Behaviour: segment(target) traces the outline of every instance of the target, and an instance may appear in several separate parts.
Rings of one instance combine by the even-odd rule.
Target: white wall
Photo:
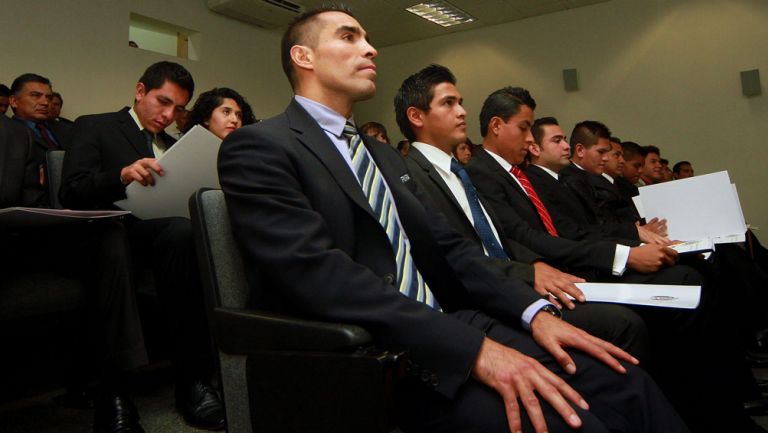
[[[738,187],[746,220],[766,232],[757,234],[768,242],[768,203],[764,189],[768,184],[768,91],[768,2],[759,0],[614,0],[609,2],[515,22],[382,49],[377,60],[379,76],[377,97],[356,107],[357,123],[376,119],[385,124],[393,141],[401,137],[394,120],[392,97],[404,78],[429,63],[438,63],[450,67],[458,78],[458,87],[465,99],[470,139],[480,141],[477,117],[484,98],[495,89],[509,84],[529,88],[538,104],[536,116],[557,116],[567,133],[579,120],[591,119],[604,121],[621,139],[659,145],[664,156],[672,162],[683,159],[691,160],[698,174],[728,169]],[[741,93],[739,70],[761,69],[764,95],[747,99]],[[578,68],[580,91],[564,92],[561,71],[566,68]]]
[[[82,114],[114,111],[132,103],[135,84],[147,66],[161,60],[176,61],[190,70],[196,82],[196,95],[215,86],[231,87],[243,94],[253,107],[258,118],[270,116],[284,109],[292,93],[282,71],[279,58],[279,34],[272,33],[209,11],[203,0],[3,0],[0,39],[4,41],[0,56],[0,82],[9,86],[15,77],[26,72],[35,72],[51,79],[55,90],[61,92],[65,101],[62,116],[73,119]],[[132,12],[200,32],[193,41],[199,61],[188,60],[128,47],[129,16]]]

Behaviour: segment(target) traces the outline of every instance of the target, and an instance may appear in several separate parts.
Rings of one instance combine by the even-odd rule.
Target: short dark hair
[[[185,133],[190,129],[196,125],[200,125],[209,120],[214,110],[222,104],[224,100],[228,98],[234,100],[242,110],[242,125],[244,126],[257,122],[251,107],[243,97],[237,92],[229,88],[221,87],[223,88],[215,88],[200,94],[193,107],[189,112],[189,119],[182,132]]]
[[[660,158],[660,163],[663,165],[667,165],[668,167],[669,161],[669,160],[664,158]]]
[[[161,88],[167,80],[172,82],[188,92],[191,99],[194,92],[194,82],[192,77],[188,70],[179,64],[172,62],[162,61],[151,65],[145,71],[139,80],[144,86],[147,93],[154,89]]]
[[[446,67],[440,65],[432,64],[405,79],[398,90],[394,98],[394,105],[396,121],[401,132],[410,141],[415,141],[416,138],[411,125],[407,117],[407,111],[409,107],[415,107],[425,112],[429,112],[431,102],[434,96],[434,88],[438,85],[446,82],[456,85],[456,79],[452,72]]]
[[[59,98],[57,99],[61,100],[63,106],[63,99],[60,93],[55,91],[53,92],[52,93],[52,98]]]
[[[543,137],[543,127],[547,125],[555,125],[559,126],[557,119],[553,117],[543,117],[535,120],[532,129],[532,133],[535,143],[540,144]]]
[[[0,96],[5,97],[9,97],[11,94],[10,90],[6,85],[2,84],[0,84]]]
[[[305,12],[293,18],[289,24],[282,37],[281,44],[281,61],[283,70],[287,77],[292,88],[296,88],[296,77],[290,52],[293,46],[310,42],[315,43],[307,37],[312,35],[307,31],[311,24],[315,23],[317,16],[326,12],[342,12],[354,18],[350,8],[343,4],[330,3],[314,9]]]
[[[362,125],[359,129],[360,133],[367,135],[372,135],[368,132],[372,132],[374,136],[380,133],[384,136],[387,141],[389,141],[389,138],[386,129],[383,124],[374,121],[370,121]]]
[[[660,158],[661,152],[660,154],[660,149],[656,146],[650,145],[646,145],[648,146],[643,146],[643,150],[645,151],[645,156],[646,156],[651,153],[656,153]]]
[[[13,82],[10,89],[10,94],[16,96],[20,93],[25,84],[32,82],[39,83],[46,85],[51,86],[51,83],[49,79],[40,75],[32,73],[26,73],[17,77]]]
[[[623,141],[619,138],[615,136],[611,136],[609,139],[610,142],[615,143],[621,144],[622,142]]]
[[[630,141],[626,141],[621,143],[623,155],[625,160],[634,159],[637,155],[644,157],[647,155],[639,144]]]
[[[494,117],[498,117],[505,121],[519,113],[521,106],[525,105],[529,107],[533,110],[536,108],[536,102],[525,88],[508,86],[492,92],[485,100],[479,116],[480,124],[481,136],[486,137],[490,120]]]
[[[683,165],[687,165],[692,166],[692,164],[688,161],[680,161],[675,164],[674,165],[672,171],[677,174],[679,174],[681,170]]]
[[[571,157],[573,157],[575,151],[575,147],[578,143],[582,144],[585,148],[589,148],[596,144],[598,140],[602,138],[610,140],[611,133],[607,126],[597,121],[587,120],[578,123],[575,125],[570,137],[571,149]]]

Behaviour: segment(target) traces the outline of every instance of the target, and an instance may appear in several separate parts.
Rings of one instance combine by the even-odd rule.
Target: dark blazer
[[[126,198],[126,186],[120,181],[120,173],[123,168],[142,158],[153,157],[146,144],[145,138],[126,108],[117,112],[82,116],[76,120],[73,133],[71,149],[65,155],[63,170],[63,178],[60,197],[63,206],[74,209],[108,209],[114,207],[113,202]],[[168,148],[176,141],[169,135],[162,131],[160,135]]]
[[[422,191],[430,200],[431,204],[445,215],[452,227],[467,238],[473,240],[478,246],[482,247],[482,242],[474,227],[464,213],[455,197],[431,162],[420,152],[412,146],[405,160],[413,179]],[[541,255],[537,254],[515,241],[507,238],[497,221],[491,207],[480,198],[481,202],[498,233],[500,240],[505,251],[511,260],[500,260],[508,275],[519,278],[531,285],[534,283],[534,270],[531,264],[537,260],[545,260]]]
[[[0,114],[0,208],[19,206],[33,207],[44,206],[48,201],[47,191],[40,183],[40,174],[44,156],[40,159],[39,154],[35,152],[31,134],[27,127]]]
[[[368,328],[379,346],[407,348],[414,362],[432,375],[431,386],[445,396],[452,397],[469,376],[483,338],[482,330],[493,322],[476,308],[512,326],[519,326],[522,311],[539,297],[525,284],[505,278],[478,247],[450,228],[444,216],[431,208],[413,180],[403,160],[394,148],[364,136],[365,144],[391,190],[400,220],[409,238],[413,260],[447,315],[399,294],[394,285],[396,265],[391,244],[364,196],[356,178],[326,134],[297,102],[292,101],[284,113],[268,120],[236,130],[223,141],[219,157],[219,172],[235,234],[244,257],[254,304],[261,308],[311,318],[358,324]]]
[[[612,183],[603,176],[590,176],[589,180],[593,188],[594,194],[595,204],[600,214],[602,219],[613,221],[617,223],[633,224],[640,219],[638,214],[631,199],[627,199],[618,188],[618,179],[613,180],[616,183]]]
[[[581,232],[588,233],[585,238],[603,240],[618,241],[625,245],[634,246],[639,245],[636,230],[632,239],[627,239],[611,236],[611,232],[606,230],[602,224],[595,224],[580,201],[572,191],[541,168],[535,165],[531,164],[526,167],[525,172],[547,209],[556,215],[554,219],[556,228],[566,237],[573,239],[579,239],[573,237],[566,227],[561,228],[558,224],[562,225],[563,220],[567,220],[569,225],[576,225]]]
[[[608,212],[604,212],[598,207],[593,182],[598,182],[597,177],[606,182],[608,182],[601,176],[590,173],[577,167],[573,163],[564,168],[558,173],[560,182],[566,186],[575,195],[582,206],[584,211],[576,215],[586,217],[586,220],[578,221],[582,224],[595,225],[601,227],[606,236],[611,238],[625,239],[639,241],[639,236],[634,222],[619,222]]]
[[[577,269],[593,268],[610,274],[615,253],[615,243],[604,241],[576,241],[560,237],[553,237],[547,233],[538,215],[527,197],[522,200],[521,194],[525,194],[520,187],[494,158],[483,149],[477,149],[466,168],[479,192],[492,207],[506,235],[562,267],[567,267],[572,270]],[[530,209],[524,213],[519,210],[526,208]]]

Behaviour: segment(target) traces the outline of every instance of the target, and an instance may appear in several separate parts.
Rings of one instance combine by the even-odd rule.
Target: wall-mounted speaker
[[[760,80],[759,69],[740,71],[741,79],[742,91],[743,95],[749,97],[753,96],[757,96],[761,94],[761,85]]]
[[[566,91],[574,91],[579,90],[577,73],[577,69],[573,68],[574,69],[563,69],[563,75],[564,87]]]

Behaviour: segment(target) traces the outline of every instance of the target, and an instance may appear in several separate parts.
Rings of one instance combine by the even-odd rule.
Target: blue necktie
[[[476,190],[471,181],[467,172],[456,159],[452,158],[450,168],[460,179],[470,206],[471,213],[474,221],[474,227],[490,257],[502,259],[508,259],[507,255],[499,244],[483,211],[480,204]]]
[[[439,308],[437,301],[427,286],[417,269],[410,253],[410,246],[397,217],[392,197],[385,184],[380,172],[370,156],[366,147],[362,143],[362,139],[353,124],[346,123],[343,134],[349,142],[353,168],[371,208],[378,217],[379,222],[386,232],[395,254],[397,269],[397,286],[400,292],[409,297],[437,309]]]

